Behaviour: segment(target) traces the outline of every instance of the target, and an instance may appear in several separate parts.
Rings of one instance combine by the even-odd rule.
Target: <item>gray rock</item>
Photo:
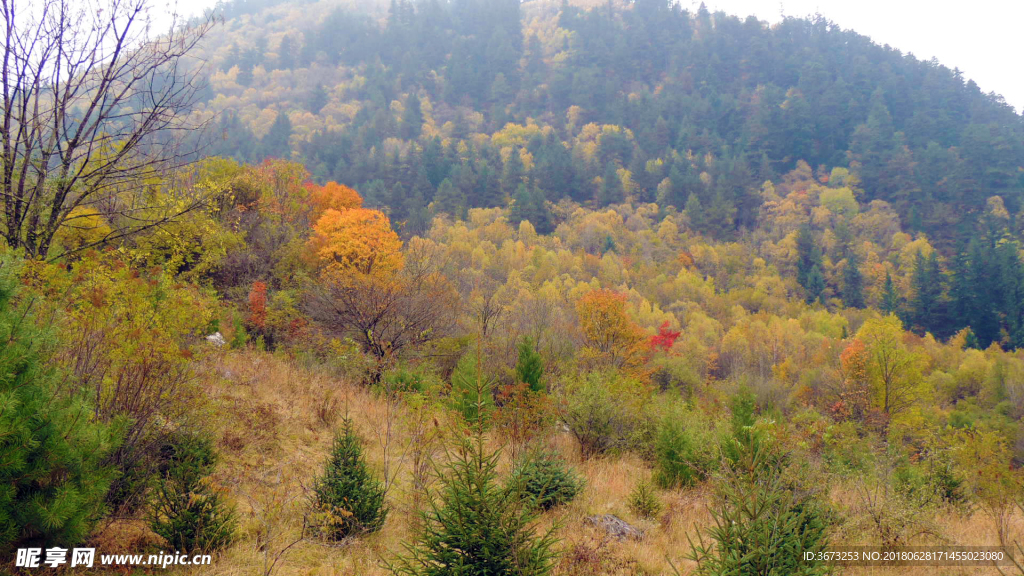
[[[644,535],[642,530],[631,525],[614,515],[610,514],[605,515],[592,516],[586,518],[585,523],[601,528],[610,536],[619,540],[632,539],[640,539]]]
[[[207,336],[206,340],[215,346],[222,347],[226,345],[227,343],[223,336],[222,336],[220,332],[214,332],[216,333]]]

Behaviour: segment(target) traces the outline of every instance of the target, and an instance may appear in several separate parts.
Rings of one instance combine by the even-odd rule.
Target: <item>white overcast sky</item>
[[[1004,96],[1007,102],[1021,112],[1024,107],[1024,35],[1020,29],[1024,21],[1024,0],[840,0],[704,0],[711,11],[720,10],[743,17],[752,14],[763,20],[776,23],[782,16],[804,16],[820,13],[844,28],[852,29],[873,39],[876,43],[889,45],[925,61],[935,57],[945,66],[962,70],[966,78],[974,80],[984,92],[995,92]],[[214,4],[214,0],[177,0],[177,12],[188,15],[198,13]],[[682,0],[684,6],[694,10],[701,1]],[[157,0],[156,6],[168,6],[167,0]]]

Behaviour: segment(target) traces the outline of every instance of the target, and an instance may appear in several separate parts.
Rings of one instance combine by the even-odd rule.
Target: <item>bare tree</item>
[[[405,254],[405,264],[399,273],[382,275],[356,273],[333,279],[324,279],[311,286],[307,306],[310,316],[331,332],[349,335],[377,360],[377,366],[372,378],[378,380],[389,362],[404,349],[427,343],[446,336],[455,325],[458,309],[458,295],[450,282],[441,272],[445,265],[444,257],[435,247],[411,243]]]
[[[167,222],[202,205],[207,200],[194,193],[154,195],[152,191],[166,173],[187,163],[193,156],[179,144],[197,127],[186,120],[201,86],[202,64],[187,57],[214,24],[212,16],[186,26],[175,20],[164,35],[152,33],[148,0],[25,0],[28,10],[22,11],[18,0],[0,0],[5,36],[0,73],[2,87],[0,181],[3,210],[3,236],[11,247],[22,248],[31,257],[48,257],[59,227],[89,226],[97,213],[105,218],[111,230],[84,248],[115,240]]]

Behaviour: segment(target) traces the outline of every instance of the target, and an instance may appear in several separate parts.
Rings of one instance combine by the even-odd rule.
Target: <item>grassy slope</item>
[[[381,563],[411,539],[422,499],[411,483],[417,448],[433,445],[441,455],[439,443],[428,439],[449,429],[436,410],[413,411],[403,406],[393,407],[366,389],[304,369],[267,353],[229,353],[210,361],[203,374],[210,401],[208,418],[218,438],[222,459],[215,479],[237,504],[241,525],[236,543],[216,558],[213,566],[190,570],[191,574],[226,576],[264,574],[279,552],[299,537],[306,505],[304,493],[325,456],[336,424],[347,411],[365,442],[367,457],[378,474],[387,469],[396,479],[388,497],[393,509],[382,532],[342,545],[326,545],[313,540],[300,541],[283,554],[272,572],[281,575],[371,575],[388,573]],[[634,455],[580,462],[573,439],[565,433],[555,433],[546,442],[576,466],[589,482],[583,495],[570,505],[546,514],[540,528],[559,522],[564,554],[557,573],[592,576],[599,574],[672,574],[666,556],[686,573],[694,566],[682,559],[689,549],[687,537],[695,538],[697,528],[708,522],[709,487],[660,493],[667,509],[658,523],[639,522],[627,509],[627,497],[636,482],[650,475],[649,467]],[[945,540],[925,536],[914,544],[997,544],[991,520],[978,512],[966,517],[943,512],[931,520]],[[139,552],[146,544],[161,549],[141,523],[114,522],[105,526],[95,542],[102,553]],[[838,543],[869,544],[857,521],[868,521],[858,509],[860,487],[851,483],[829,486],[832,499],[850,519]],[[648,536],[638,542],[609,542],[582,521],[585,515],[611,513],[648,529]],[[949,568],[890,569],[864,568],[847,570],[846,574],[994,574],[998,572]],[[327,412],[325,398],[335,399],[334,417],[321,418],[317,412]],[[384,445],[390,413],[393,433],[386,457]],[[1023,533],[1024,518],[1014,518],[1017,537]]]

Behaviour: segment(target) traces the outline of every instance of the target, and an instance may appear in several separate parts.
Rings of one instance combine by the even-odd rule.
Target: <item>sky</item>
[[[1024,36],[1019,29],[1024,17],[1024,0],[1014,0],[852,0],[704,0],[711,11],[719,10],[742,17],[752,14],[771,23],[778,22],[782,16],[806,16],[819,13],[845,29],[853,29],[880,44],[888,44],[923,61],[935,57],[945,66],[962,70],[966,78],[975,80],[983,92],[997,92],[1020,113],[1024,110],[1024,76],[1021,58],[1024,53]],[[176,8],[179,13],[187,15],[197,14],[214,4],[214,0],[177,0]],[[684,6],[695,10],[701,0],[681,0]],[[155,5],[167,6],[166,0],[158,0]]]

